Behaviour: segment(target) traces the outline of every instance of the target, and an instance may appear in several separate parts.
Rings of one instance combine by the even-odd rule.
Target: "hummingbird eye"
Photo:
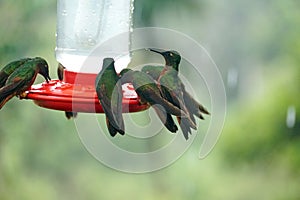
[[[168,54],[171,56],[173,56],[173,53]]]

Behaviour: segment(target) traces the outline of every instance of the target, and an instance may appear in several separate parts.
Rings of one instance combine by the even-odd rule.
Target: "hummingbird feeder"
[[[94,86],[96,77],[101,69],[103,57],[111,57],[115,59],[116,72],[120,72],[124,68],[126,68],[131,59],[129,51],[130,47],[130,32],[132,24],[133,0],[57,0],[57,22],[56,47],[55,52],[57,61],[65,67],[63,74],[63,80],[51,80],[48,84],[46,82],[32,86],[27,94],[27,99],[32,99],[37,105],[45,108],[66,111],[94,113],[103,113],[103,110],[98,100]],[[147,109],[147,105],[140,104],[139,98],[130,84],[122,86],[123,92],[123,102],[124,112],[135,112]],[[111,38],[126,31],[129,36],[119,38],[118,44],[105,49],[101,53],[95,54],[95,49]],[[93,62],[86,61],[96,59]]]

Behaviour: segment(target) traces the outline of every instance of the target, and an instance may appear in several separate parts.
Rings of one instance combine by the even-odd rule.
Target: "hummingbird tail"
[[[8,77],[8,76],[5,72],[1,71],[0,72],[0,88],[2,88],[5,84]]]
[[[185,118],[177,117],[177,120],[179,124],[185,139],[188,140],[189,136],[190,133],[191,135],[191,129],[189,125],[189,121],[188,123],[187,118]]]
[[[170,132],[175,133],[177,132],[178,128],[175,123],[172,117],[169,113],[166,113],[164,109],[160,109],[159,106],[161,105],[154,105],[151,107],[153,107],[156,113],[161,121],[164,125]]]
[[[116,128],[110,123],[108,118],[106,118],[106,122],[108,130],[111,136],[114,137],[118,132],[122,135],[126,134],[125,133],[125,131],[121,129],[117,128]]]
[[[108,130],[111,136],[113,137],[117,134],[117,130],[111,125],[108,119],[109,118],[106,118],[106,122]]]
[[[205,114],[210,115],[210,113],[204,106],[199,103],[198,104],[199,111],[200,111]]]
[[[12,91],[11,91],[10,87],[2,87],[0,90],[0,110],[5,104],[5,103],[15,96],[15,93]]]
[[[67,111],[66,110],[65,115],[68,120],[74,118],[78,117],[77,116],[77,112],[71,112]]]
[[[197,101],[186,91],[184,91],[184,97],[183,95],[185,104],[187,106],[188,110],[197,116],[198,118],[203,119],[204,119],[204,118],[201,113],[203,113],[209,115],[210,115],[210,114],[206,108]]]
[[[14,95],[0,95],[0,109],[5,105],[7,101],[8,101],[12,98],[13,98]]]

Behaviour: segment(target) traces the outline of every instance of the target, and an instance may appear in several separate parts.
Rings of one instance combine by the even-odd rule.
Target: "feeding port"
[[[63,80],[53,80],[48,83],[37,84],[32,86],[27,95],[27,99],[32,99],[39,106],[51,109],[66,111],[98,113],[103,113],[103,109],[99,103],[96,93],[94,84],[97,75],[101,69],[102,61],[105,57],[111,57],[115,59],[115,66],[118,73],[130,63],[130,43],[132,24],[133,0],[57,0],[57,23],[56,46],[55,53],[57,61],[65,67],[63,74]],[[132,87],[133,86],[127,84],[122,86],[123,92],[123,102],[124,112],[135,112],[147,109],[149,106],[140,104],[138,97]],[[118,45],[112,45],[107,48],[103,48],[102,53],[93,53],[95,49],[103,44],[108,40],[113,37],[125,32],[129,33],[127,37],[118,38]],[[94,62],[90,62],[86,60],[94,60]]]

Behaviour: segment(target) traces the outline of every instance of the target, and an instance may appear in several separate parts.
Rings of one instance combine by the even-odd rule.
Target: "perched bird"
[[[148,49],[159,54],[160,54],[164,57],[165,61],[165,65],[158,78],[157,82],[160,87],[163,96],[174,105],[181,109],[186,113],[188,117],[182,118],[184,117],[177,117],[178,122],[182,130],[185,139],[188,139],[189,135],[191,132],[191,128],[197,130],[194,117],[190,113],[186,106],[186,104],[184,100],[184,96],[183,91],[185,90],[181,81],[178,76],[179,65],[181,60],[181,57],[179,53],[175,51],[164,51],[156,49]]]
[[[59,63],[57,68],[57,72],[58,78],[61,82],[62,80],[63,82],[64,72],[65,67],[60,63]],[[65,111],[65,115],[67,119],[76,118],[78,114],[77,112]]]
[[[103,61],[103,65],[101,70],[97,76],[95,83],[96,92],[99,100],[105,113],[106,117],[106,121],[107,125],[110,135],[114,137],[118,132],[122,135],[126,134],[125,133],[123,116],[122,115],[122,100],[123,96],[122,91],[122,86],[118,76],[115,70],[114,61],[112,58],[105,58]]]
[[[21,96],[25,91],[29,89],[34,82],[36,77],[38,73],[42,75],[45,79],[47,82],[51,79],[49,75],[48,65],[46,61],[40,57],[36,57],[36,58],[29,60],[22,65],[22,66],[18,68],[8,77],[6,82],[4,86],[0,89],[0,110],[4,105],[7,101],[8,101],[13,97],[17,95]]]
[[[151,77],[145,73],[139,71],[135,71],[126,68],[120,72],[121,80],[122,84],[129,82],[132,84],[136,92],[140,98],[142,103],[147,103],[153,107],[161,120],[169,131],[176,132],[178,129],[172,118],[170,114],[177,116],[182,116],[186,117],[186,114],[180,109],[172,104],[162,97],[161,93],[159,88],[152,77]]]
[[[9,63],[4,67],[2,69],[0,72],[0,88],[4,86],[6,81],[10,74],[12,74],[15,70],[21,66],[27,61],[31,59],[32,58],[23,58],[15,61],[13,61]]]
[[[206,114],[208,115],[210,114],[207,109],[190,95],[185,89],[185,87],[181,80],[179,78],[179,80],[181,83],[183,91],[183,96],[185,104],[190,114],[192,114],[196,116],[201,119],[205,119],[204,118],[202,114]],[[162,66],[158,66],[146,65],[140,70],[145,73],[146,73],[152,77],[153,79],[157,81],[164,67]]]

